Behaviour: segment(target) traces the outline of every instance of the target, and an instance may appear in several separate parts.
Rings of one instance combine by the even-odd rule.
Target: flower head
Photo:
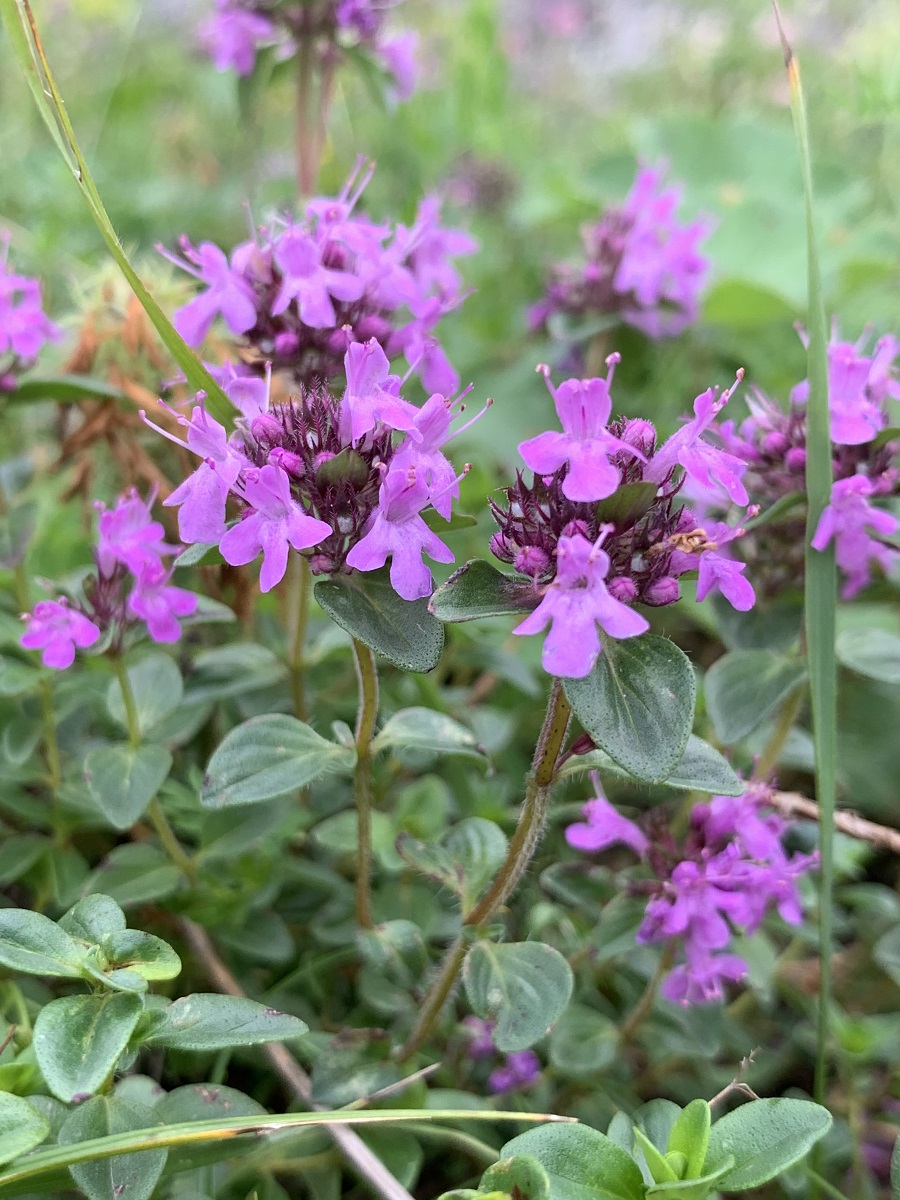
[[[151,565],[142,567],[128,601],[128,612],[145,622],[151,639],[158,643],[173,643],[178,641],[181,635],[179,620],[196,612],[198,604],[197,595],[184,589],[170,585],[171,571],[160,565]]]
[[[63,670],[71,666],[74,660],[76,648],[80,649],[89,648],[99,640],[101,631],[96,624],[80,612],[70,607],[65,597],[57,600],[40,601],[28,617],[27,629],[21,640],[22,648],[42,651],[42,663],[47,667]]]
[[[878,563],[885,570],[898,559],[898,550],[887,546],[879,539],[893,535],[898,530],[898,520],[891,514],[868,503],[875,490],[871,481],[865,475],[856,475],[833,483],[830,503],[824,509],[811,543],[814,548],[822,552],[833,539],[837,564],[847,577],[843,591],[845,598],[850,598],[869,582],[872,563]]]
[[[871,356],[862,353],[869,336],[865,335],[856,343],[840,341],[834,332],[828,347],[828,390],[832,441],[839,445],[859,445],[872,441],[886,425],[885,400],[900,398],[900,385],[893,376],[893,365],[900,351],[900,343],[891,334],[881,338],[876,344]],[[808,401],[809,383],[805,380],[792,390],[791,402],[802,405]]]
[[[258,46],[272,39],[275,29],[273,22],[259,13],[249,9],[238,0],[216,0],[216,13],[201,23],[198,31],[199,39],[218,71],[234,70],[239,76],[247,76],[253,72]]]
[[[49,320],[43,310],[39,280],[15,274],[8,267],[9,235],[0,235],[0,376],[10,382],[0,390],[14,390],[19,372],[33,364],[45,343],[61,337],[61,330]]]

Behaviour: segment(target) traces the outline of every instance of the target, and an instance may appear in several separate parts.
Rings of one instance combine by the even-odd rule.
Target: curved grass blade
[[[299,1113],[250,1118],[225,1118],[207,1121],[198,1121],[107,1136],[67,1146],[57,1146],[30,1154],[0,1171],[0,1195],[20,1193],[18,1185],[84,1162],[93,1161],[149,1150],[221,1141],[250,1134],[259,1136],[308,1125],[360,1125],[433,1121],[462,1121],[569,1122],[574,1118],[545,1114],[482,1110],[403,1110],[342,1111]]]
[[[42,45],[29,0],[0,0],[0,10],[13,47],[41,115],[56,145],[79,186],[105,242],[166,347],[195,391],[206,391],[206,406],[214,416],[223,421],[229,420],[235,412],[234,406],[194,353],[180,337],[159,305],[144,285],[129,261],[104,206],[82,152]]]
[[[829,1022],[832,999],[831,958],[833,938],[832,898],[834,870],[833,842],[836,790],[837,694],[836,629],[837,578],[833,544],[824,552],[813,550],[810,544],[823,511],[830,499],[833,477],[828,388],[827,331],[814,219],[814,198],[808,120],[798,64],[785,35],[777,3],[773,0],[789,80],[791,108],[802,173],[807,232],[808,282],[808,379],[806,484],[808,504],[805,569],[805,622],[815,753],[816,797],[821,815],[820,850],[820,911],[819,950],[821,970],[814,1097],[824,1105],[827,1090]]]

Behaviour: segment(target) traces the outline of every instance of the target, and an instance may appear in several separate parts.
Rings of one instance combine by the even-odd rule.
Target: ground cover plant
[[[898,1197],[899,975],[898,857],[900,318],[896,213],[896,84],[889,8],[773,11],[750,0],[613,14],[581,2],[440,5],[356,0],[206,0],[173,8],[2,0],[0,208],[0,1196],[81,1194],[91,1200],[377,1195],[388,1200],[699,1200],[716,1195]],[[629,25],[654,52],[627,68],[615,37]]]

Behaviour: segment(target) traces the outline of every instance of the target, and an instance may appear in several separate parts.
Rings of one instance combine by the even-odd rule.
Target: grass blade
[[[805,626],[815,747],[816,795],[821,816],[820,849],[820,981],[815,1086],[815,1099],[824,1104],[827,1091],[829,1023],[832,995],[831,959],[833,936],[832,895],[834,870],[833,843],[836,784],[836,710],[837,676],[835,646],[837,582],[833,543],[824,553],[811,549],[810,542],[831,493],[833,479],[828,390],[827,333],[815,227],[812,170],[807,114],[798,64],[786,39],[776,2],[775,7],[789,82],[792,113],[802,173],[807,232],[808,276],[808,361],[807,454],[806,477],[808,508],[805,569]]]
[[[104,206],[80,147],[42,45],[29,0],[0,0],[0,11],[12,45],[41,115],[57,147],[79,186],[105,242],[166,347],[194,390],[207,392],[207,409],[218,419],[226,422],[235,414],[234,406],[191,349],[180,337],[163,311],[141,281],[126,255]]]
[[[10,1188],[18,1194],[18,1184],[66,1169],[74,1164],[105,1159],[146,1150],[215,1142],[250,1134],[263,1135],[287,1129],[313,1125],[368,1125],[372,1124],[444,1121],[472,1121],[559,1122],[573,1119],[547,1114],[484,1110],[426,1110],[402,1109],[391,1110],[312,1112],[249,1118],[224,1118],[207,1121],[197,1121],[107,1136],[67,1146],[57,1146],[31,1153],[0,1171],[0,1197]]]

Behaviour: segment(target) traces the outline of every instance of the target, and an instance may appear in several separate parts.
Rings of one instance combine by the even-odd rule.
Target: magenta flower
[[[371,432],[379,422],[388,428],[400,431],[414,431],[419,418],[419,410],[399,397],[400,377],[391,374],[388,360],[380,344],[374,338],[364,343],[351,343],[344,358],[347,383],[342,403],[342,429],[354,445]],[[419,439],[422,435],[413,432],[413,439]]]
[[[301,320],[310,328],[327,328],[335,325],[336,317],[332,296],[343,302],[359,300],[363,292],[363,281],[353,274],[324,267],[322,260],[322,249],[307,231],[298,226],[291,226],[283,233],[275,245],[275,260],[284,278],[271,310],[273,317],[283,313],[291,302],[296,299]]]
[[[128,599],[128,609],[132,614],[145,622],[151,639],[158,643],[173,643],[178,641],[181,635],[179,619],[193,614],[197,610],[198,598],[195,594],[184,589],[169,585],[171,571],[160,565],[151,565],[143,568],[137,578],[136,584]]]
[[[546,432],[520,444],[519,451],[527,466],[538,475],[551,475],[566,463],[569,469],[562,485],[563,494],[573,501],[595,501],[611,495],[621,483],[621,471],[610,461],[611,457],[622,452],[642,460],[644,456],[633,446],[610,434],[607,428],[612,404],[610,389],[615,366],[621,357],[615,353],[606,360],[610,370],[606,379],[569,379],[555,389],[550,381],[548,368],[541,368],[565,432]]]
[[[275,27],[269,19],[256,12],[252,12],[242,6],[238,0],[216,0],[217,12],[199,25],[198,35],[202,44],[218,71],[234,70],[239,76],[247,76],[253,72],[258,46],[274,37]]]
[[[454,402],[437,393],[430,397],[416,413],[409,437],[399,445],[392,461],[392,469],[405,471],[414,470],[418,479],[427,485],[429,502],[444,519],[450,520],[453,500],[460,496],[459,480],[453,466],[440,449],[443,445],[469,428],[488,411],[492,403],[490,399],[478,414],[457,430],[450,430],[454,415],[453,410],[463,397]]]
[[[395,332],[393,341],[402,351],[409,365],[418,371],[423,385],[428,392],[452,395],[459,388],[459,377],[439,342],[432,336],[432,332],[441,318],[456,302],[449,304],[436,297],[414,301],[408,303],[415,319]]]
[[[489,1057],[495,1054],[495,1048],[492,1035],[494,1023],[470,1014],[462,1020],[461,1026],[469,1040],[467,1048],[468,1055],[475,1060]]]
[[[48,319],[42,308],[41,287],[38,280],[15,274],[7,268],[10,236],[0,234],[0,355],[10,353],[26,365],[35,359],[46,342],[61,337],[61,330]]]
[[[713,954],[692,945],[686,950],[686,961],[674,968],[666,977],[661,987],[661,994],[671,1002],[687,1007],[718,1002],[725,998],[724,983],[741,981],[749,973],[746,961],[733,954]]]
[[[70,608],[65,597],[54,601],[41,601],[35,605],[33,612],[27,616],[28,623],[26,631],[21,640],[22,648],[42,651],[43,666],[61,670],[67,669],[73,664],[76,648],[85,649],[95,644],[101,636],[101,631],[96,624],[76,610]]]
[[[546,590],[540,606],[512,631],[519,636],[539,633],[550,623],[551,629],[545,640],[541,664],[550,675],[579,678],[590,674],[602,648],[597,626],[611,637],[626,638],[639,635],[650,627],[645,618],[611,595],[605,583],[610,564],[609,556],[601,549],[600,539],[593,545],[578,533],[572,537],[561,537],[558,544],[556,577]]]
[[[865,334],[856,344],[832,339],[828,347],[828,386],[832,441],[839,445],[860,445],[872,441],[887,423],[885,404],[886,400],[900,398],[900,386],[892,375],[893,363],[900,351],[900,343],[889,334],[877,341],[872,357],[860,353],[868,338]],[[791,402],[805,405],[809,394],[809,380],[805,380],[791,391]]]
[[[102,575],[111,576],[119,562],[136,576],[145,567],[158,565],[162,556],[173,552],[175,548],[164,543],[165,531],[162,525],[153,519],[150,510],[153,497],[145,502],[133,488],[118,500],[113,508],[108,510],[101,504],[96,505],[100,514],[98,525],[97,561]]]
[[[414,94],[418,80],[417,54],[419,39],[416,31],[410,31],[385,40],[377,49],[377,56],[381,61],[385,69],[394,81],[394,97],[400,101],[406,101]]]
[[[267,593],[280,582],[286,571],[290,547],[300,551],[312,547],[331,535],[331,525],[307,514],[292,497],[289,479],[285,471],[273,465],[267,465],[258,470],[248,471],[240,493],[251,509],[250,513],[225,533],[220,542],[220,551],[230,565],[245,565],[262,553],[263,563],[260,575],[260,589]]]
[[[529,1086],[539,1077],[541,1068],[540,1062],[535,1052],[531,1050],[523,1050],[508,1055],[503,1066],[496,1068],[489,1076],[488,1087],[491,1092],[497,1094]]]
[[[748,495],[741,478],[747,469],[747,462],[703,440],[702,436],[713,424],[743,378],[742,369],[738,374],[734,385],[717,398],[718,389],[711,388],[696,398],[694,405],[694,418],[674,433],[653,456],[645,473],[645,478],[661,484],[674,468],[680,466],[688,478],[712,497],[723,493],[735,504],[744,505],[748,504]]]
[[[432,589],[431,573],[421,558],[425,553],[436,562],[449,563],[455,561],[452,552],[425,523],[420,514],[428,502],[428,490],[424,482],[418,479],[414,471],[392,471],[387,473],[380,489],[378,507],[370,518],[362,538],[349,552],[346,559],[347,565],[364,572],[381,568],[391,556],[390,581],[400,598],[410,601],[429,595]]]
[[[880,538],[888,537],[898,530],[898,521],[893,515],[868,503],[875,490],[872,482],[861,474],[836,481],[833,485],[830,502],[823,511],[811,544],[816,550],[823,551],[833,539],[837,564],[847,577],[843,591],[844,598],[850,598],[869,582],[872,562],[879,563],[886,571],[897,558],[897,551],[885,545],[870,534],[870,530]]]
[[[247,282],[230,264],[224,252],[212,243],[206,242],[195,249],[185,239],[182,243],[186,262],[166,254],[178,266],[194,275],[207,286],[207,290],[174,312],[173,322],[177,331],[190,346],[198,346],[204,341],[216,317],[221,314],[232,333],[242,334],[253,328],[257,321],[257,312],[253,291]]]
[[[582,811],[585,821],[568,826],[565,831],[565,837],[568,844],[574,848],[589,853],[596,853],[616,844],[627,845],[640,858],[648,849],[648,839],[635,823],[622,816],[606,797],[598,775],[595,771],[589,774],[595,790],[595,796],[583,806]]]

